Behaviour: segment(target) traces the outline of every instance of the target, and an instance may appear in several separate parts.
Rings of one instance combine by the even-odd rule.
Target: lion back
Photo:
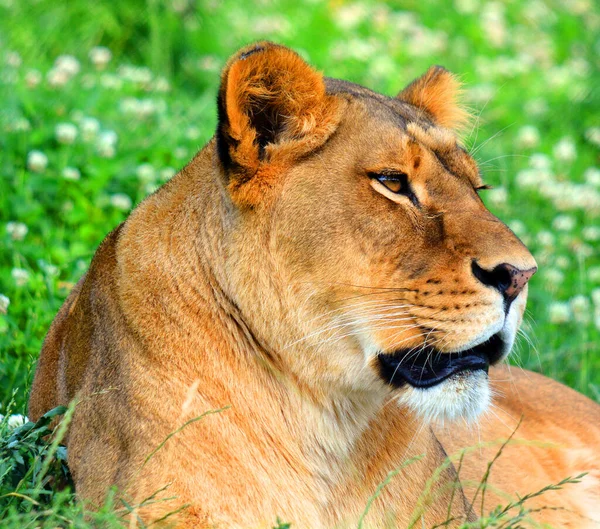
[[[90,318],[93,301],[98,299],[97,285],[113,274],[115,261],[115,248],[121,226],[119,226],[104,239],[93,259],[89,270],[77,283],[58,312],[44,340],[32,385],[28,408],[29,418],[34,421],[53,408],[60,405],[68,405],[80,388],[82,377],[89,361],[89,353],[93,322]]]

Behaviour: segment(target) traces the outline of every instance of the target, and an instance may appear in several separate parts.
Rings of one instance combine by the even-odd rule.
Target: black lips
[[[389,354],[382,353],[378,357],[380,375],[387,383],[396,387],[400,387],[407,383],[413,387],[422,388],[427,388],[437,385],[458,372],[482,370],[487,373],[489,366],[498,362],[502,355],[502,339],[496,334],[483,343],[471,349],[455,353],[443,353],[432,347],[399,350]]]

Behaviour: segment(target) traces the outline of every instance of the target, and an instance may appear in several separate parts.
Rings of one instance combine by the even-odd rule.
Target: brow
[[[462,147],[459,147],[451,152],[432,149],[430,150],[447,172],[459,179],[468,178],[473,187],[477,188],[483,186],[483,180],[478,165],[468,154]]]

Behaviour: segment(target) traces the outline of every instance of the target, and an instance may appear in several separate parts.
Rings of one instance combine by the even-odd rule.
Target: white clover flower
[[[160,177],[162,181],[166,181],[170,179],[176,174],[176,170],[174,168],[170,167],[164,167],[160,172]]]
[[[544,272],[543,277],[547,283],[555,289],[563,283],[564,279],[564,273],[558,269],[554,268],[547,268]]]
[[[98,120],[92,117],[83,117],[79,124],[84,141],[91,141],[95,139],[100,129],[100,124]]]
[[[596,307],[600,308],[600,288],[596,288],[591,291],[591,298],[593,303]]]
[[[150,69],[146,67],[138,67],[125,65],[121,65],[118,70],[120,77],[124,80],[132,82],[141,85],[148,85],[152,80],[152,73]]]
[[[2,294],[0,294],[0,314],[7,314],[8,308],[10,304],[10,299],[6,296]]]
[[[554,302],[549,305],[548,309],[548,313],[549,317],[551,323],[558,324],[566,323],[570,321],[572,317],[571,307],[568,302]]]
[[[558,215],[553,221],[552,225],[554,229],[561,231],[571,231],[575,228],[576,224],[576,219],[569,215]]]
[[[186,129],[185,134],[186,138],[193,141],[198,139],[201,135],[201,131],[198,127],[194,126],[191,126]]]
[[[524,148],[533,148],[538,146],[540,141],[540,135],[539,131],[536,127],[531,125],[528,125],[523,127],[518,131],[516,140],[519,147]]]
[[[566,0],[563,4],[564,8],[570,13],[574,15],[581,15],[592,14],[592,3],[588,0]]]
[[[123,113],[136,115],[139,119],[143,119],[163,111],[165,110],[164,104],[147,98],[139,99],[132,97],[127,97],[120,101],[120,108]]]
[[[9,429],[14,429],[21,426],[30,420],[26,417],[26,416],[18,414],[14,414],[9,416],[7,421],[7,425]]]
[[[549,109],[548,103],[543,99],[537,98],[527,102],[524,107],[526,113],[530,116],[536,117],[541,116],[547,113]]]
[[[546,170],[550,171],[552,167],[552,162],[550,158],[546,155],[542,153],[535,153],[530,156],[529,161],[530,166],[535,169]]]
[[[597,146],[600,146],[600,127],[591,127],[587,129],[586,130],[584,134],[586,139],[586,140],[593,144]]]
[[[159,77],[155,80],[154,85],[154,90],[162,93],[169,92],[171,88],[171,86],[169,82],[166,78],[162,77]]]
[[[8,233],[12,240],[18,241],[22,241],[28,233],[28,226],[21,222],[8,222],[6,225],[6,232]]]
[[[7,65],[11,67],[16,68],[20,67],[22,63],[22,59],[19,53],[15,51],[8,51],[5,56],[6,62]]]
[[[137,177],[141,182],[146,183],[152,182],[155,180],[156,174],[155,168],[149,163],[144,163],[137,167],[136,172]]]
[[[539,177],[540,171],[533,169],[523,169],[518,171],[515,178],[518,187],[524,189],[534,189],[538,187],[540,183]]]
[[[555,265],[562,269],[568,269],[571,265],[570,261],[568,257],[563,255],[562,255],[555,257]]]
[[[100,78],[100,84],[105,88],[115,90],[120,90],[123,85],[123,80],[118,76],[114,74],[108,73],[104,73]]]
[[[27,160],[27,165],[28,169],[34,172],[40,173],[44,172],[47,167],[48,163],[48,159],[46,155],[42,152],[37,150],[33,150],[28,153]]]
[[[164,101],[160,100],[156,101],[148,98],[139,100],[138,114],[140,118],[145,118],[157,114],[163,113],[166,109],[166,105]]]
[[[374,58],[373,62],[369,66],[369,71],[370,75],[375,77],[384,79],[391,75],[395,73],[397,69],[397,65],[394,60],[389,57],[385,56],[379,56]]]
[[[573,249],[575,253],[578,257],[588,258],[594,255],[594,249],[590,245],[582,243],[579,241],[575,240],[573,244]]]
[[[508,223],[509,228],[518,236],[521,237],[527,233],[527,229],[525,225],[522,221],[518,220],[513,220]]]
[[[587,274],[588,278],[590,281],[595,283],[600,284],[600,266],[594,266],[596,267],[591,267],[587,270]]]
[[[134,114],[138,113],[139,103],[138,99],[134,97],[127,97],[122,99],[119,103],[119,107],[121,111],[126,114]]]
[[[158,190],[160,186],[152,182],[148,183],[147,183],[144,188],[146,194],[149,195],[153,193]]]
[[[117,193],[110,196],[110,203],[113,207],[122,211],[129,211],[132,206],[132,202],[131,198],[127,195],[123,193]]]
[[[70,78],[78,74],[80,70],[80,63],[76,58],[71,55],[62,55],[56,58],[54,65],[54,68],[60,71],[65,72]]]
[[[103,144],[112,145],[114,146],[117,143],[118,139],[117,133],[111,130],[106,130],[101,133],[98,138],[98,142]]]
[[[198,61],[198,68],[203,71],[208,72],[216,72],[221,68],[221,64],[218,58],[214,56],[210,55],[202,56]]]
[[[179,14],[184,14],[190,7],[190,1],[188,0],[171,0],[171,6],[174,11]]]
[[[571,311],[573,315],[574,320],[580,323],[589,323],[591,314],[591,305],[590,301],[586,296],[582,295],[578,295],[573,297],[570,301]]]
[[[548,247],[552,247],[555,243],[555,238],[553,234],[549,231],[544,230],[539,232],[536,236],[536,240],[540,245]]]
[[[555,159],[565,162],[570,162],[576,159],[577,153],[575,144],[571,138],[565,137],[560,140],[554,147],[553,152]]]
[[[48,276],[51,277],[55,277],[59,275],[60,271],[58,267],[49,263],[44,260],[39,260],[38,265],[43,272]]]
[[[585,240],[591,242],[600,241],[600,226],[586,226],[582,231],[582,235]]]
[[[499,206],[506,204],[508,197],[508,193],[505,187],[498,187],[488,191],[486,194],[486,197],[490,203]]]
[[[18,117],[14,122],[12,126],[12,131],[17,132],[26,132],[30,130],[31,126],[30,121],[23,117]]]
[[[490,84],[481,84],[472,87],[468,89],[468,99],[474,103],[478,103],[484,105],[493,98],[496,92],[497,88]]]
[[[42,79],[42,74],[38,70],[32,69],[27,72],[24,79],[26,84],[28,88],[35,88],[41,83]]]
[[[589,167],[584,173],[584,177],[586,182],[591,185],[595,186],[600,187],[600,169],[596,167]]]
[[[174,152],[174,156],[177,158],[182,159],[187,157],[188,153],[187,149],[183,146],[179,146],[175,148]]]
[[[353,30],[359,25],[366,20],[369,14],[369,9],[365,4],[359,3],[350,3],[343,5],[336,11],[334,18],[335,24],[341,29],[347,31]]]
[[[501,47],[505,44],[507,33],[506,24],[504,14],[504,6],[498,2],[493,1],[485,3],[481,14],[480,23],[489,42],[496,47]]]
[[[292,25],[288,19],[279,15],[263,15],[254,19],[251,23],[253,33],[257,35],[285,35],[291,33]]]
[[[598,329],[600,332],[600,307],[596,307],[594,313],[594,322],[596,329]]]
[[[80,125],[81,121],[85,118],[85,115],[83,111],[79,109],[73,109],[70,114],[72,121]]]
[[[416,30],[409,34],[408,46],[407,51],[410,56],[417,57],[422,57],[442,53],[447,47],[448,35],[442,31],[431,30],[425,27],[421,26]],[[377,53],[378,49],[375,44],[370,44],[372,56],[370,60],[374,60],[378,57]]]
[[[76,181],[80,180],[81,174],[79,170],[77,168],[68,166],[62,170],[62,176],[65,180]]]
[[[453,4],[455,8],[459,13],[464,14],[471,14],[475,12],[479,6],[479,0],[454,0]]]
[[[96,46],[90,50],[88,55],[90,60],[98,70],[105,68],[107,64],[111,61],[112,57],[112,52],[106,47],[100,46]]]
[[[47,72],[46,77],[47,81],[49,85],[55,88],[59,88],[65,85],[70,79],[70,77],[68,73],[64,71],[56,69],[57,68],[52,68]]]
[[[116,150],[114,146],[112,145],[102,144],[98,146],[98,153],[101,157],[106,158],[114,158],[116,154]]]
[[[58,123],[55,128],[55,136],[58,142],[62,144],[69,145],[73,143],[77,137],[78,132],[77,128],[74,124],[70,123]]]
[[[103,158],[110,159],[110,158],[114,158],[116,155],[116,149],[114,145],[106,144],[100,144],[97,149],[98,154]]]
[[[13,268],[11,272],[11,276],[16,286],[24,286],[29,282],[30,276],[29,272],[27,270],[20,268]]]
[[[111,158],[115,156],[116,152],[117,135],[114,131],[108,130],[99,134],[97,141],[97,149],[99,154],[103,157],[107,158]]]

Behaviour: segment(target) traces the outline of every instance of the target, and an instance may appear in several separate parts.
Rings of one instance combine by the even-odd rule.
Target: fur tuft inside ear
[[[288,48],[268,42],[260,42],[241,50],[229,60],[223,72],[218,98],[219,120],[217,135],[217,142],[220,159],[230,179],[229,188],[233,190],[254,180],[261,179],[256,185],[260,188],[272,187],[277,174],[290,162],[322,144],[335,129],[339,120],[339,99],[326,94],[322,75],[309,66],[300,56]]]
[[[414,81],[398,94],[398,98],[426,112],[437,125],[452,129],[460,129],[466,124],[469,118],[469,114],[459,103],[459,98],[461,94],[461,84],[453,74],[441,66],[432,66],[424,75]]]

